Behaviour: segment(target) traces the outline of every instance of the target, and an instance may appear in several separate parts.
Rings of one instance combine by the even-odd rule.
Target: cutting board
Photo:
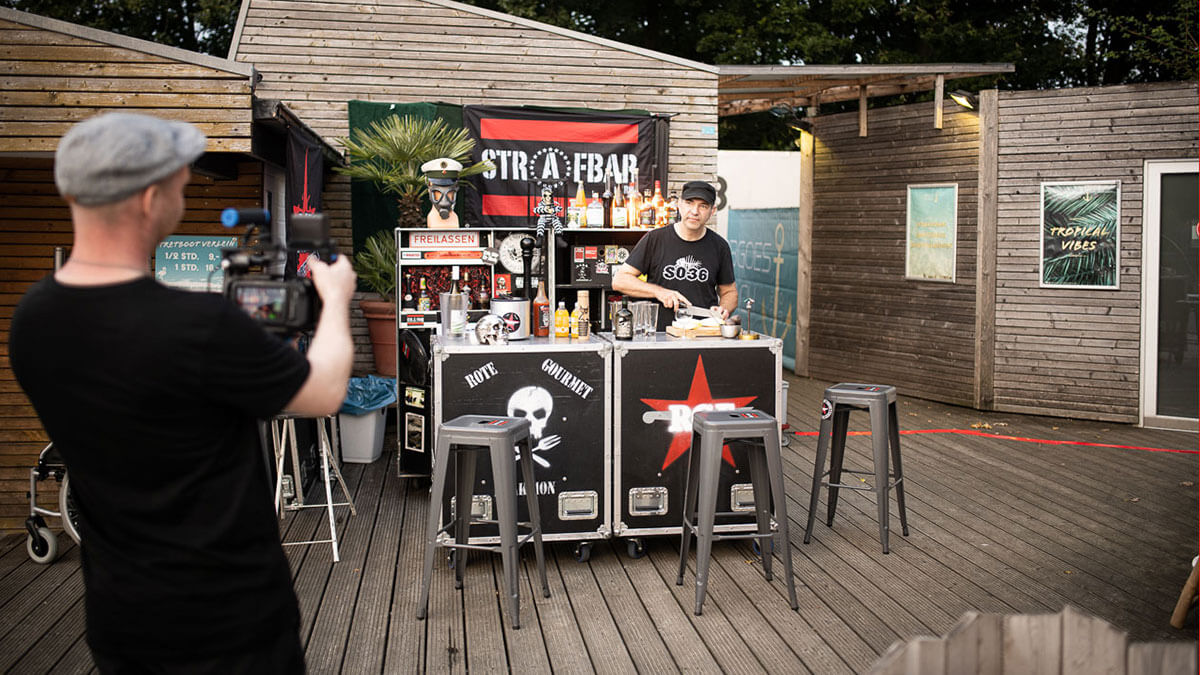
[[[720,326],[712,327],[699,327],[688,329],[680,328],[672,325],[668,325],[665,332],[670,335],[686,339],[703,338],[722,338]]]

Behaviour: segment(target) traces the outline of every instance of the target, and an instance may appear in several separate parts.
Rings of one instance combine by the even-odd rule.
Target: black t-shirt
[[[96,651],[184,658],[238,651],[299,621],[298,608],[287,561],[282,551],[264,457],[259,448],[255,419],[276,415],[301,387],[310,370],[306,359],[286,343],[263,332],[243,311],[219,296],[168,289],[150,278],[99,287],[64,286],[49,276],[35,285],[20,302],[11,325],[10,356],[14,372],[67,465],[80,514],[88,641]]]
[[[717,305],[719,298],[716,286],[734,283],[733,261],[730,248],[726,240],[707,228],[702,239],[692,242],[680,238],[673,226],[665,226],[651,231],[642,237],[626,261],[628,265],[646,274],[648,282],[679,292],[698,307],[707,308]],[[660,330],[671,323],[674,316],[660,310],[658,323]]]

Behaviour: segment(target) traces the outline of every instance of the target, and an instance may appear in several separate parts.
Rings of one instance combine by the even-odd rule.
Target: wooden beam
[[[998,95],[996,88],[979,92],[979,156],[978,165],[977,202],[975,332],[974,377],[973,385],[974,407],[981,410],[992,410],[995,404],[994,383],[995,362],[998,199]]]
[[[867,87],[864,85],[859,85],[859,104],[858,111],[859,137],[867,137]]]
[[[944,75],[939,73],[936,79],[934,99],[935,106],[934,111],[934,129],[943,129],[943,110],[944,88]]]
[[[765,111],[779,105],[790,105],[794,107],[803,107],[808,105],[808,98],[791,98],[789,99],[759,99],[729,102],[719,105],[718,112],[721,117]]]
[[[796,321],[795,355],[793,371],[797,376],[809,376],[809,358],[812,302],[811,293],[814,175],[815,164],[814,137],[812,133],[802,132],[799,139],[801,159],[799,197]]]

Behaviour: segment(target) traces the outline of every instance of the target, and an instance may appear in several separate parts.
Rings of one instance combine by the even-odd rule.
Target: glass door
[[[1200,286],[1197,275],[1200,238],[1198,163],[1194,160],[1181,161],[1147,161],[1145,168],[1143,254],[1143,315],[1142,416],[1144,425],[1196,429],[1200,394],[1198,335],[1198,290]]]

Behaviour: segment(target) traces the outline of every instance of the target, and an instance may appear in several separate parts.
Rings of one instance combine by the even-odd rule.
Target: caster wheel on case
[[[632,559],[639,559],[645,556],[646,552],[645,545],[642,539],[638,538],[632,538],[627,540],[627,555]]]
[[[581,542],[576,545],[574,551],[574,558],[579,563],[584,563],[589,561],[593,544],[585,542]]]

